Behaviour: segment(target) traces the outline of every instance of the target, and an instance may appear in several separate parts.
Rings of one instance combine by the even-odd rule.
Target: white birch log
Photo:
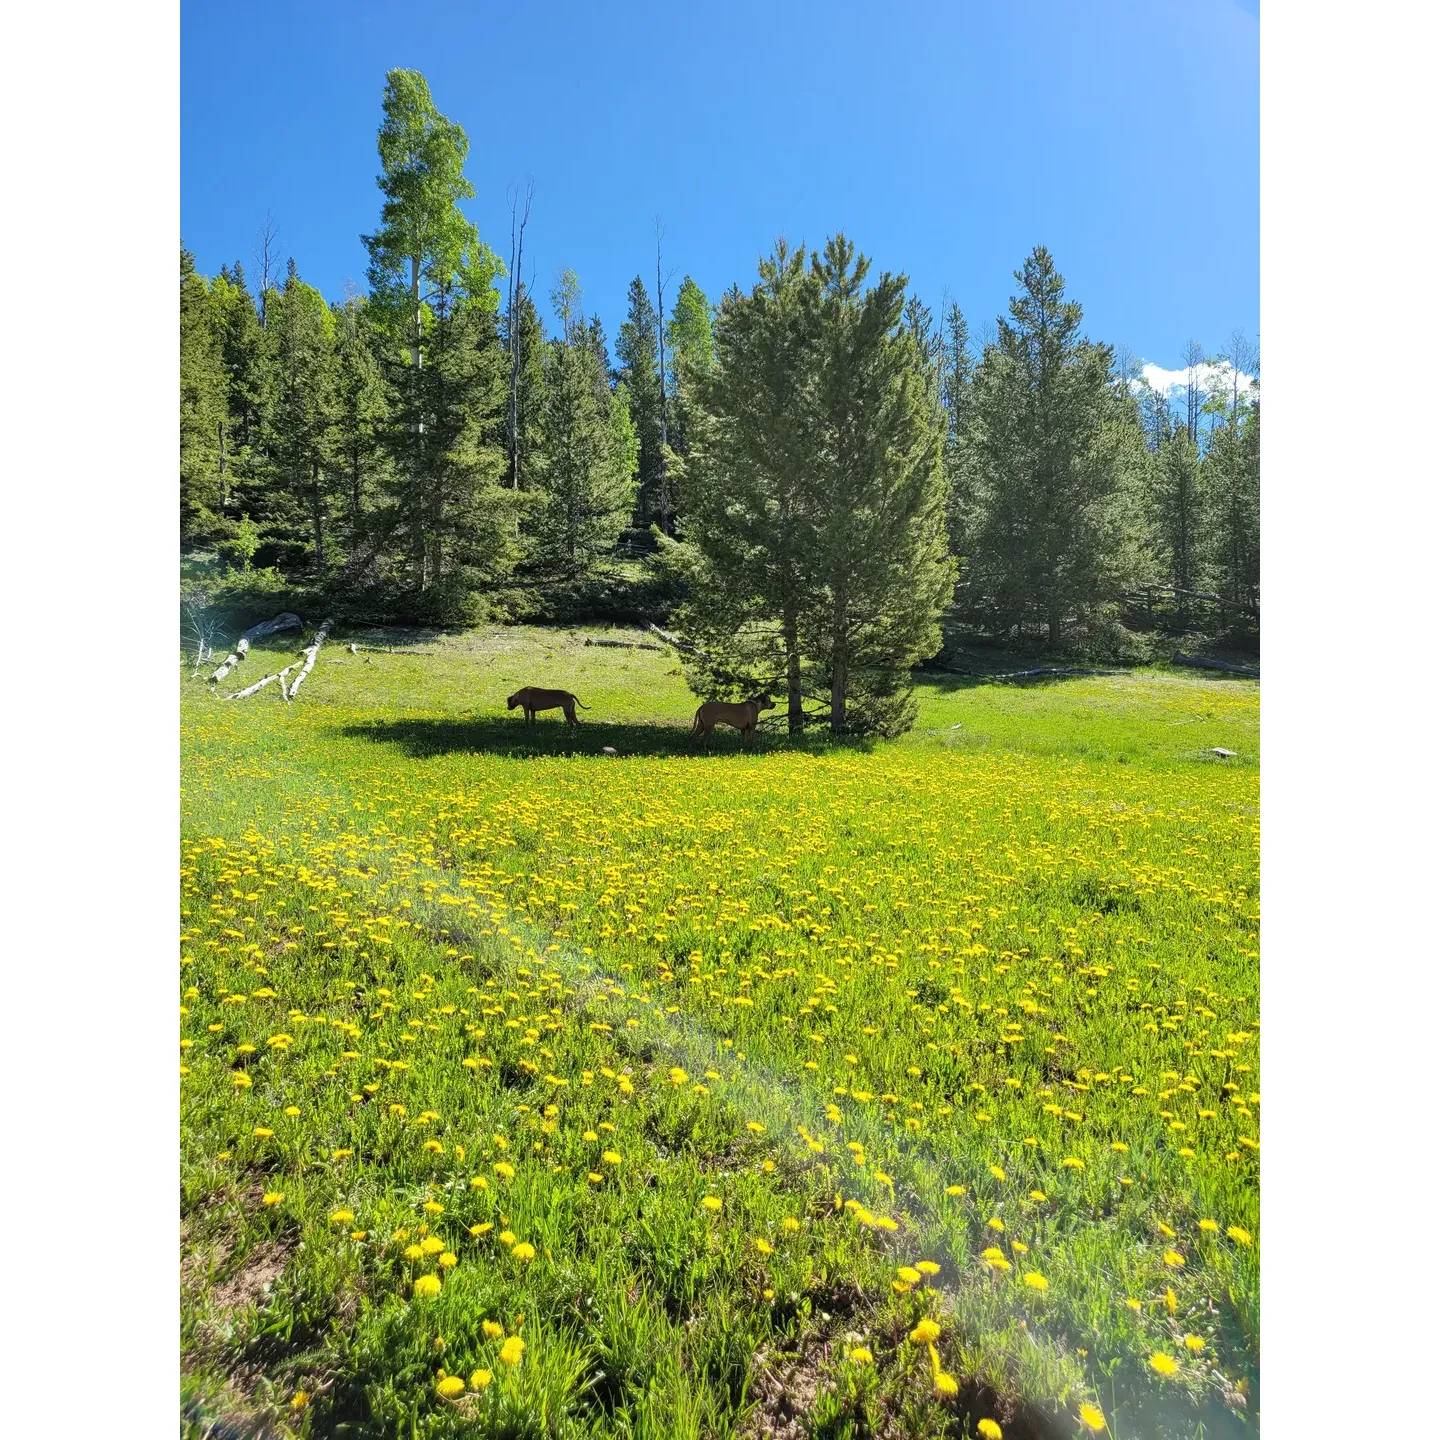
[[[285,696],[287,701],[292,700],[306,677],[314,666],[318,653],[333,623],[333,619],[327,618],[316,632],[312,644],[304,649],[305,662]]]
[[[280,678],[283,672],[276,672],[268,675],[241,691],[232,693],[222,698],[226,700],[246,698],[264,688],[273,681]]]
[[[253,641],[276,632],[301,627],[300,617],[285,611],[271,620],[252,627],[241,636],[236,645],[235,649],[209,678],[211,683],[219,682],[244,659]]]

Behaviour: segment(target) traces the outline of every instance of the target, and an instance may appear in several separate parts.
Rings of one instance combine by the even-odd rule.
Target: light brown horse
[[[574,707],[589,709],[570,692],[531,686],[526,686],[516,692],[507,699],[507,710],[513,710],[518,706],[524,710],[526,724],[534,723],[536,713],[556,709],[562,710],[569,725],[578,724]]]
[[[691,743],[698,742],[708,748],[711,732],[716,724],[723,723],[732,726],[741,732],[742,744],[746,749],[752,747],[760,712],[775,708],[775,704],[768,694],[761,694],[739,703],[716,701],[705,702],[697,710],[690,738]]]

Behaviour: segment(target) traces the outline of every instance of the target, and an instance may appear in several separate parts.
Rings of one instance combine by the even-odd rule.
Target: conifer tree
[[[220,460],[226,415],[226,376],[207,283],[194,269],[194,256],[182,246],[180,254],[180,479],[182,536],[188,539],[210,538],[224,529],[221,513],[224,497]]]
[[[660,414],[661,393],[658,366],[658,318],[644,282],[638,274],[629,285],[627,320],[622,324],[616,343],[616,355],[629,397],[633,422],[639,441],[636,524],[643,529],[659,518],[662,509],[659,489],[663,475]]]
[[[268,463],[275,477],[274,508],[266,518],[271,539],[299,546],[308,542],[311,574],[318,580],[325,576],[331,557],[326,539],[334,501],[331,462],[332,430],[335,420],[334,317],[318,291],[301,281],[292,256],[284,288],[268,306],[268,332],[275,353],[275,390],[269,425]]]
[[[1135,435],[1115,418],[1109,375],[1112,352],[1080,335],[1081,306],[1064,298],[1064,283],[1045,247],[1036,247],[1016,276],[1021,286],[976,372],[965,450],[978,511],[965,588],[971,610],[1007,629],[1040,620],[1052,647],[1061,645],[1067,620],[1108,600],[1126,581],[1134,557]]]
[[[227,416],[222,438],[220,463],[223,503],[229,508],[232,494],[252,491],[256,484],[257,447],[263,428],[270,360],[266,340],[239,261],[231,270],[224,267],[211,285],[212,306],[227,382]]]
[[[358,544],[366,530],[366,517],[376,504],[384,483],[385,465],[383,434],[387,416],[385,388],[374,346],[374,338],[366,301],[353,295],[342,304],[332,306],[335,345],[333,459],[337,482],[345,496],[348,528],[352,545]]]
[[[558,338],[549,342],[540,475],[544,506],[533,519],[537,555],[549,566],[570,576],[587,572],[602,553],[610,548],[630,517],[634,502],[634,482],[629,468],[635,447],[626,445],[624,432],[618,430],[612,410],[612,397],[583,328],[575,327],[573,344]]]
[[[543,323],[527,287],[518,281],[514,286],[513,298],[500,322],[498,333],[507,354],[511,353],[510,326],[514,326],[516,350],[512,356],[515,385],[515,426],[518,439],[517,453],[522,457],[522,482],[528,487],[533,479],[526,471],[529,458],[537,454],[544,420],[546,345]],[[506,483],[515,488],[515,474],[507,454]]]
[[[946,541],[944,519],[946,495],[941,459],[944,424],[927,316],[922,307],[904,317],[906,278],[886,272],[867,290],[868,261],[843,234],[836,234],[811,264],[820,286],[818,368],[814,394],[815,444],[806,471],[806,504],[817,545],[813,566],[818,582],[800,619],[804,642],[829,676],[831,730],[838,735],[851,727],[894,734],[914,722],[909,667],[940,647],[938,618],[953,590],[955,570]]]
[[[800,617],[814,584],[815,537],[806,504],[805,475],[819,442],[811,416],[819,349],[819,283],[807,269],[805,248],[791,249],[782,237],[759,267],[759,279],[748,295],[734,288],[723,300],[712,328],[716,363],[697,378],[700,404],[691,415],[686,544],[661,550],[688,581],[689,596],[676,621],[709,660],[694,669],[693,684],[737,695],[761,684],[784,683],[789,732],[803,731],[806,669],[801,651]]]
[[[1200,463],[1195,444],[1187,427],[1179,426],[1164,440],[1152,466],[1153,480],[1152,501],[1158,554],[1167,583],[1175,589],[1179,624],[1182,630],[1189,629],[1193,592],[1201,588],[1201,565],[1207,530]]]

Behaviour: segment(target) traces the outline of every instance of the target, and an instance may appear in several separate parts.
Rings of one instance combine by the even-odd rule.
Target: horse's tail
[[[582,709],[587,709],[591,708],[579,701],[577,697],[572,697],[576,705]]]

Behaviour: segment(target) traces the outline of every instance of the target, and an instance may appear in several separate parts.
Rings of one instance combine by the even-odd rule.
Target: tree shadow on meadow
[[[515,758],[594,756],[607,759],[606,746],[613,750],[618,758],[692,755],[697,758],[718,758],[740,754],[740,734],[716,729],[708,751],[689,745],[689,726],[659,723],[583,721],[574,726],[542,717],[528,727],[521,718],[483,715],[467,718],[411,718],[381,719],[345,726],[339,732],[348,738],[397,747],[408,757],[420,759],[459,754],[484,754]],[[791,746],[779,736],[763,733],[757,740],[754,754]],[[814,748],[814,740],[802,748]]]

